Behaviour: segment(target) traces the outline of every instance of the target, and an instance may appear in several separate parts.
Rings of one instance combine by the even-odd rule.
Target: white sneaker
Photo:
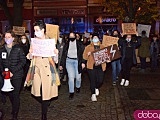
[[[97,101],[96,94],[92,94],[91,99],[93,102],[96,101]]]
[[[128,86],[129,85],[129,81],[127,80],[126,79],[124,86]]]
[[[125,81],[125,79],[122,79],[120,85],[124,85]]]
[[[95,89],[95,93],[97,97],[99,94],[99,89]]]

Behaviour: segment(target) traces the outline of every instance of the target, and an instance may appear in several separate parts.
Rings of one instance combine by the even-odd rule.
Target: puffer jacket
[[[8,55],[7,51],[5,47],[5,45],[1,48],[0,49],[0,70],[1,74],[3,72],[5,68],[8,68],[11,72],[13,75],[12,79],[20,78],[22,77],[24,73],[23,72],[23,68],[26,62],[26,58],[24,52],[21,47],[17,44],[16,43],[13,47],[12,45],[12,48],[9,55]]]

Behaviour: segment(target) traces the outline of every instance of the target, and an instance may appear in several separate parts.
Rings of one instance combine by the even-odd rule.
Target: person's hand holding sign
[[[28,58],[26,59],[30,59],[30,60],[34,57],[32,56],[33,50],[31,46],[30,47],[29,52],[26,57]]]
[[[92,55],[91,54],[91,52],[88,52],[88,56]]]
[[[57,56],[59,52],[58,49],[54,49],[54,52]]]
[[[85,64],[83,62],[81,66],[82,66],[82,70],[83,69],[85,68]]]
[[[59,70],[63,70],[63,67],[61,66],[59,66]]]
[[[55,63],[58,63],[58,52],[59,54],[58,48],[57,50],[55,47],[54,52],[56,56],[54,56],[54,59]]]

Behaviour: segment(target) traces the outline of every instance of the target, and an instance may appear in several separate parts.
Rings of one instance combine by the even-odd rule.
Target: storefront
[[[68,2],[63,0],[58,0],[55,2],[49,2],[49,0],[47,4],[44,4],[46,1],[43,2],[43,0],[40,2],[38,2],[38,0],[34,2],[34,14],[35,20],[42,19],[46,23],[59,25],[61,34],[65,34],[70,32],[71,30],[78,33],[84,33],[86,26],[85,22],[87,21],[87,5],[86,0],[81,0]]]
[[[116,29],[119,29],[118,26],[119,28],[118,23],[119,23],[117,18],[114,16],[91,16],[90,19],[91,22],[89,28],[89,32],[95,32],[99,34],[100,36],[98,37],[102,38],[104,34],[106,34],[107,31],[112,31]]]

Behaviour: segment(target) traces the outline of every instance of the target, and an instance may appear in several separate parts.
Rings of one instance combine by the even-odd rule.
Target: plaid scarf
[[[48,57],[49,63],[50,63],[50,67],[52,79],[51,85],[53,86],[53,84],[56,84],[58,87],[60,84],[60,79],[56,68],[55,63],[52,57]],[[35,66],[36,61],[36,57],[34,56],[31,62],[31,64],[26,77],[25,85],[24,86],[28,85],[27,86],[33,85],[32,84],[32,80],[34,80]]]

